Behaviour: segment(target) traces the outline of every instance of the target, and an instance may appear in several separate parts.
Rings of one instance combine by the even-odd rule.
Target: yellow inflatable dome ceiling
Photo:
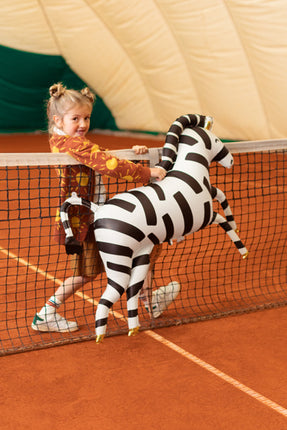
[[[175,118],[186,113],[208,114],[214,117],[214,132],[223,139],[253,140],[285,137],[287,133],[287,0],[72,0],[2,0],[0,22],[1,44],[6,48],[50,57],[61,56],[73,72],[103,100],[119,129],[159,132],[166,132]],[[7,86],[10,78],[6,76]]]

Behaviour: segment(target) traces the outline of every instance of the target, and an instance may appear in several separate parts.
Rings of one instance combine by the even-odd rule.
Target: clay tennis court
[[[278,308],[175,326],[142,331],[138,336],[130,338],[125,335],[107,337],[102,344],[97,345],[94,340],[1,357],[1,428],[6,429],[40,427],[47,430],[52,426],[57,429],[159,429],[254,429],[259,426],[263,429],[287,429],[286,363],[285,330],[287,322],[287,307]],[[274,278],[274,290],[270,291],[268,282],[264,285],[253,277],[254,288],[263,289],[266,297],[273,297],[279,285],[286,273],[283,258],[278,265],[279,253],[284,254],[283,240],[284,232],[271,223],[265,228],[266,220],[249,219],[251,230],[261,229],[262,236],[271,235],[274,245],[280,238],[280,250],[272,253],[267,239],[256,252],[256,258],[251,252],[244,270],[246,280],[252,267],[258,265],[265,270],[264,279]],[[40,152],[49,152],[47,136],[6,136],[1,139],[0,152]],[[128,148],[137,143],[158,147],[163,142],[153,139],[136,141],[126,138],[98,136],[97,143],[110,149]],[[252,205],[271,206],[273,200],[265,195],[259,186]],[[234,258],[233,252],[226,255],[228,269],[221,275],[224,283],[231,275]],[[238,207],[238,213],[244,233],[245,213],[254,209]],[[286,208],[283,202],[277,213],[280,222]],[[213,264],[212,257],[207,253],[206,264]],[[219,274],[221,269],[220,259],[215,257]],[[197,279],[198,288],[203,289],[205,283]],[[254,171],[254,177],[248,179],[261,183]],[[204,243],[212,252],[215,245]],[[248,293],[242,300],[249,301]]]

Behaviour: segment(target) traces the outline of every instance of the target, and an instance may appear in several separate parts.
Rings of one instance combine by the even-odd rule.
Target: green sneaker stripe
[[[33,325],[34,324],[38,323],[36,322],[39,321],[43,322],[44,320],[37,315],[39,314],[35,314],[33,321]]]

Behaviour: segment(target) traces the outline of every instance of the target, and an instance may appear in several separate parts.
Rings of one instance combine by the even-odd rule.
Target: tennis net
[[[163,249],[156,262],[153,272],[152,287],[154,291],[172,281],[177,281],[181,287],[180,293],[158,319],[151,318],[143,304],[139,302],[139,316],[142,330],[198,321],[278,306],[287,305],[287,259],[286,248],[287,232],[285,221],[287,215],[286,190],[287,182],[287,141],[283,140],[231,143],[226,144],[233,154],[235,162],[232,170],[227,170],[214,162],[210,169],[211,183],[225,192],[240,231],[239,236],[249,250],[248,258],[243,260],[231,241],[220,227],[212,225],[189,236],[179,243],[163,244]],[[0,355],[4,355],[81,341],[95,338],[95,314],[98,301],[106,285],[106,277],[103,273],[79,290],[61,306],[59,313],[68,319],[77,321],[80,329],[74,332],[37,332],[31,329],[33,318],[64,279],[71,275],[70,265],[64,247],[57,244],[53,239],[54,218],[59,204],[59,180],[56,167],[78,163],[66,154],[0,154],[0,273]],[[126,299],[125,294],[112,308],[108,321],[107,336],[127,333],[127,322]],[[153,147],[148,154],[139,156],[130,151],[117,151],[116,156],[153,165],[159,160],[161,150]],[[135,184],[103,177],[107,198],[135,186]],[[222,208],[215,201],[213,209],[222,213]]]

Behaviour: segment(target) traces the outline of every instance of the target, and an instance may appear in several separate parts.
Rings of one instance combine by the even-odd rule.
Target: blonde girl
[[[95,97],[87,87],[80,91],[65,88],[60,82],[49,87],[50,97],[47,104],[47,113],[49,124],[50,146],[51,152],[67,153],[81,163],[80,165],[64,166],[58,171],[60,183],[60,199],[59,206],[74,192],[86,199],[100,203],[104,202],[103,184],[95,181],[100,177],[96,173],[134,182],[147,183],[151,177],[160,180],[165,177],[166,171],[160,167],[151,168],[125,160],[119,159],[101,148],[95,143],[89,140],[86,136],[90,126],[90,119]],[[72,256],[71,260],[72,276],[66,279],[44,306],[35,316],[32,325],[32,329],[40,331],[54,331],[63,332],[79,330],[76,321],[68,321],[57,312],[60,306],[73,294],[86,283],[96,277],[103,269],[94,238],[93,232],[90,226],[90,217],[88,211],[83,208],[74,207],[70,212],[74,236],[83,243],[83,253],[79,256]],[[54,237],[59,244],[64,244],[65,236],[60,217],[56,216],[54,232]],[[135,147],[136,152],[146,152],[147,147]]]

